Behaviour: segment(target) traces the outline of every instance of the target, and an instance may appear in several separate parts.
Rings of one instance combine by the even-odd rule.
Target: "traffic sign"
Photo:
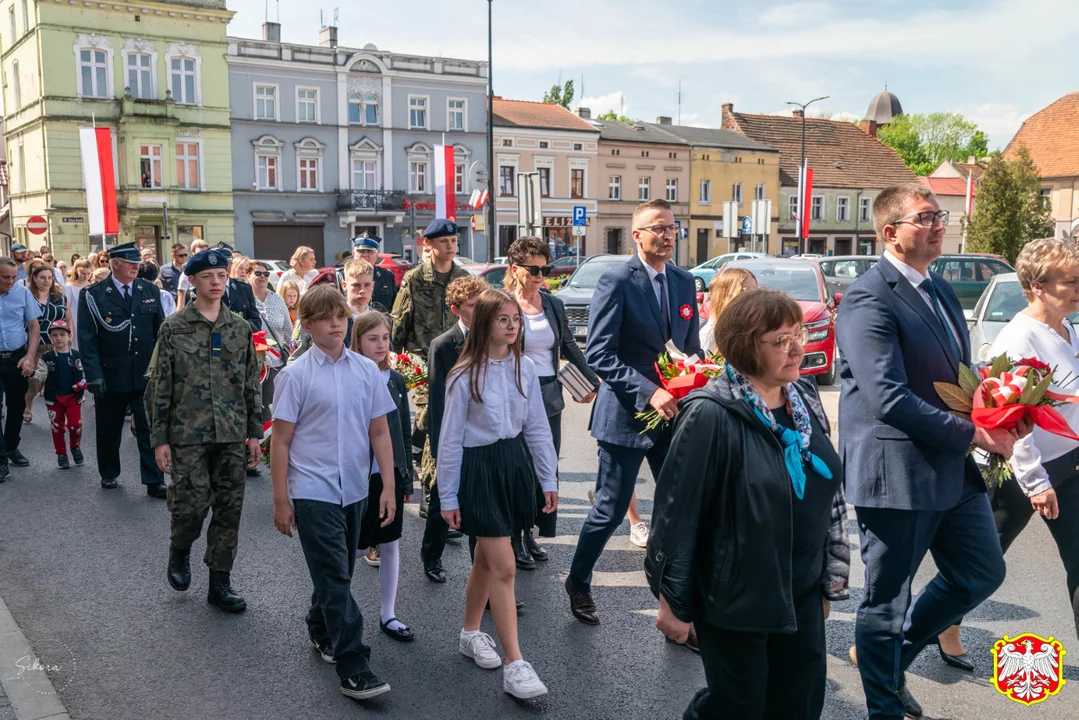
[[[573,206],[573,226],[586,226],[587,222],[587,210],[585,206]]]
[[[753,222],[752,217],[747,215],[742,218],[741,226],[741,230],[742,234],[747,235],[751,235],[753,231]]]
[[[26,228],[28,232],[37,235],[42,235],[48,231],[48,222],[44,217],[38,216],[31,216],[26,222]]]
[[[583,225],[575,225],[573,228],[573,236],[586,236],[587,228]]]

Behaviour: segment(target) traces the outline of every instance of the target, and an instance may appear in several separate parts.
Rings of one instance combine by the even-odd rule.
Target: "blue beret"
[[[128,242],[130,243],[119,244],[108,250],[109,259],[117,259],[133,263],[141,263],[142,260],[140,252],[135,242]]]
[[[381,239],[369,232],[364,232],[352,239],[353,249],[371,249],[377,251],[380,249],[380,245]]]
[[[193,276],[202,271],[210,269],[221,269],[227,272],[229,263],[231,256],[229,252],[218,249],[206,249],[197,253],[189,259],[184,268],[184,273],[188,276]]]
[[[423,233],[424,237],[430,239],[458,235],[458,227],[455,222],[445,219],[434,219],[426,228]]]

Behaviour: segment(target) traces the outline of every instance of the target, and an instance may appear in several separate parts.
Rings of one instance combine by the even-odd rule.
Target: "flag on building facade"
[[[810,220],[812,213],[811,198],[812,200],[812,192],[813,170],[807,167],[801,168],[799,188],[800,186],[799,202],[800,238],[804,239],[808,238],[810,226]]]
[[[435,217],[456,221],[456,207],[454,149],[453,145],[436,145],[434,149],[434,189],[436,208]]]
[[[968,220],[968,223],[972,214],[973,206],[973,177],[972,173],[968,173],[966,186],[965,209],[965,214]]]
[[[79,131],[82,171],[87,203],[87,211],[90,236],[100,236],[119,233],[115,180],[115,171],[112,145],[111,130],[106,127],[80,127]]]

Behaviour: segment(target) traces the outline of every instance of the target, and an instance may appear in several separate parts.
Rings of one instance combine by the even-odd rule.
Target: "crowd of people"
[[[390,274],[375,265],[380,240],[366,233],[353,240],[354,255],[337,271],[316,272],[313,249],[300,247],[274,289],[269,266],[223,248],[172,246],[172,262],[158,270],[130,242],[107,251],[108,274],[93,282],[102,258],[75,259],[62,287],[45,261],[16,255],[0,259],[0,374],[7,407],[0,470],[28,463],[18,449],[18,430],[39,391],[46,396],[60,468],[82,463],[80,406],[85,389],[94,396],[98,468],[103,489],[118,486],[120,438],[129,413],[148,495],[167,498],[171,529],[166,579],[179,592],[191,587],[190,550],[207,520],[208,603],[224,612],[243,612],[248,604],[231,584],[247,474],[258,468],[268,427],[274,527],[300,541],[313,589],[305,620],[311,645],[337,672],[342,694],[364,701],[391,689],[374,673],[362,613],[350,591],[356,562],[379,566],[381,632],[404,643],[416,636],[396,612],[404,505],[419,494],[424,531],[418,554],[427,579],[446,583],[441,556],[450,533],[468,536],[471,556],[458,650],[484,670],[502,668],[503,691],[523,700],[549,692],[522,650],[513,577],[550,558],[537,539],[556,535],[565,374],[576,375],[575,401],[593,405],[589,432],[597,440],[598,475],[565,584],[570,614],[589,626],[602,622],[592,590],[592,570],[627,513],[645,550],[644,571],[658,602],[657,627],[669,641],[700,653],[707,682],[686,707],[684,718],[819,718],[824,711],[827,667],[824,636],[831,602],[848,598],[850,563],[846,507],[856,507],[865,581],[851,657],[860,670],[870,719],[922,717],[921,707],[906,687],[904,671],[927,644],[936,644],[944,661],[969,669],[957,632],[962,618],[1004,581],[1003,553],[1036,511],[1043,516],[1059,549],[1079,630],[1079,444],[1019,422],[1014,429],[985,430],[946,409],[932,383],[954,381],[971,354],[960,303],[951,287],[927,268],[939,254],[946,216],[929,190],[914,183],[885,189],[874,201],[875,230],[885,250],[877,264],[846,292],[837,324],[842,384],[838,451],[814,381],[800,373],[807,336],[799,304],[740,269],[721,270],[711,281],[708,323],[700,325],[692,276],[671,263],[677,226],[666,201],[645,201],[632,215],[636,254],[598,279],[584,352],[574,341],[561,300],[545,288],[551,250],[540,238],[522,237],[511,244],[504,288],[493,288],[456,265],[457,226],[437,219],[424,231],[424,260],[395,288]],[[1063,375],[1079,376],[1079,338],[1066,317],[1079,309],[1079,250],[1062,240],[1037,240],[1022,249],[1016,269],[1029,306],[998,337],[991,354],[1041,358]],[[721,362],[721,373],[680,401],[660,381],[655,360],[669,349]],[[968,450],[972,447],[1009,457],[1016,479],[990,491]],[[651,530],[633,515],[638,472],[646,461],[657,483]],[[400,351],[426,359],[428,382],[410,390],[393,360]],[[938,572],[914,597],[911,582],[928,551]],[[252,334],[261,329],[279,350],[259,363]],[[647,427],[638,415],[650,409],[664,421]],[[1079,412],[1074,403],[1061,411],[1074,428]],[[489,610],[498,640],[480,628]]]

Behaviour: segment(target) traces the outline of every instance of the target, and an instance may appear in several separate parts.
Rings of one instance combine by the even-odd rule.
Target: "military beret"
[[[185,265],[184,272],[187,276],[193,276],[202,271],[210,269],[217,269],[228,270],[228,265],[231,258],[229,252],[216,249],[207,249],[199,252],[192,256]]]
[[[426,228],[423,233],[423,237],[430,239],[458,235],[458,227],[455,222],[445,219],[434,219]]]
[[[108,250],[109,259],[117,259],[137,264],[142,262],[141,253],[135,242],[119,244]]]
[[[381,239],[372,233],[366,231],[352,239],[353,249],[371,249],[377,251],[380,249]]]

